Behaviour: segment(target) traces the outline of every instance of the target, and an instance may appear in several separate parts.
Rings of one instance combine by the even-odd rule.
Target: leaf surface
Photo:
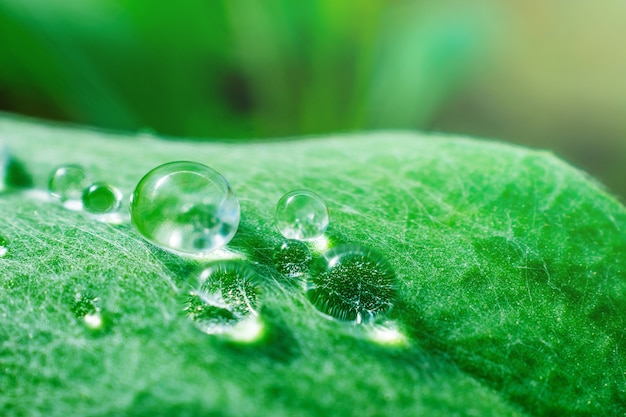
[[[190,143],[47,125],[5,117],[0,120],[0,132],[11,151],[31,174],[37,190],[44,190],[49,173],[60,163],[80,163],[97,179],[117,185],[128,195],[142,176],[156,165],[175,160],[193,160],[212,166],[228,179],[242,203],[242,223],[229,249],[246,258],[264,278],[261,338],[249,343],[200,333],[184,315],[176,290],[198,263],[150,246],[127,224],[100,223],[85,213],[66,210],[37,191],[5,191],[0,197],[0,233],[9,240],[9,252],[0,261],[0,414],[21,416],[200,415],[274,416],[529,415],[623,415],[626,411],[626,340],[624,336],[626,305],[626,210],[587,176],[548,153],[464,138],[406,133],[375,133],[257,143]],[[326,319],[307,301],[300,282],[279,275],[270,259],[281,238],[273,226],[273,207],[282,194],[296,188],[310,188],[325,198],[330,209],[329,244],[359,243],[380,251],[394,267],[399,281],[397,303],[388,317],[395,330],[386,332]],[[76,292],[99,298],[104,325],[96,332],[75,316]],[[383,342],[391,334],[398,344]]]

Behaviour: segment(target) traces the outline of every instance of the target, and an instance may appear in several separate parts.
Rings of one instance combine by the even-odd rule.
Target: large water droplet
[[[260,278],[252,268],[242,261],[229,260],[227,261],[219,261],[205,266],[197,273],[192,276],[183,288],[185,306],[184,311],[188,317],[192,319],[199,329],[206,333],[212,334],[228,332],[235,326],[248,319],[258,315],[260,286]]]
[[[8,239],[2,236],[0,236],[0,258],[5,256],[8,254],[9,248],[9,243]]]
[[[313,192],[308,190],[294,190],[284,195],[277,204],[275,217],[277,229],[286,239],[309,240],[317,238],[323,235],[329,224],[329,215],[327,206],[325,202],[320,196]]]
[[[224,177],[214,170],[204,165],[193,162],[172,162],[160,166],[147,173],[140,181],[131,197],[130,210],[132,222],[144,238],[160,247],[177,252],[202,256],[227,244],[233,237],[238,227],[240,219],[240,209],[238,200]]]
[[[297,240],[286,240],[279,245],[274,252],[273,259],[276,269],[282,274],[288,277],[296,277],[301,276],[308,271],[312,258],[312,256],[308,247],[305,243]]]
[[[87,187],[83,192],[82,197],[83,208],[87,211],[96,214],[104,214],[116,212],[120,208],[123,196],[120,190],[109,184],[101,182],[96,182]]]
[[[98,329],[102,327],[103,322],[100,305],[100,298],[90,293],[85,293],[77,292],[74,297],[74,300],[71,307],[71,311],[76,317],[84,322],[86,326],[92,329]]]
[[[80,166],[75,164],[69,164],[60,166],[54,170],[50,177],[48,185],[50,194],[65,203],[67,202],[80,205],[82,197],[83,191],[88,184],[86,171]]]
[[[396,276],[390,264],[378,253],[366,247],[359,245],[343,245],[332,249],[325,253],[321,259],[314,263],[307,284],[307,297],[315,307],[323,313],[341,320],[352,321],[358,324],[371,321],[376,317],[389,311],[393,305],[396,293]]]

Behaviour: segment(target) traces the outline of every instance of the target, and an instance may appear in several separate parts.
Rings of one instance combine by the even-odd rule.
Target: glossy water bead
[[[287,239],[306,240],[310,240],[315,239],[323,235],[329,224],[329,214],[327,206],[325,202],[320,196],[313,192],[308,190],[294,190],[284,195],[277,204],[275,217],[276,225],[280,233]]]
[[[67,201],[80,201],[82,196],[83,191],[88,184],[87,174],[82,166],[74,164],[66,164],[58,167],[54,170],[49,179],[48,186],[50,194],[64,202]]]
[[[273,259],[276,269],[282,274],[288,277],[296,277],[301,276],[308,271],[312,258],[311,252],[308,247],[304,242],[296,240],[286,240],[277,246],[274,252]]]
[[[82,197],[83,209],[95,214],[104,214],[116,212],[120,208],[123,196],[120,190],[109,184],[101,182],[96,182],[87,187],[83,192]]]
[[[211,168],[196,162],[172,162],[160,166],[147,173],[139,182],[131,197],[130,210],[132,222],[144,238],[156,245],[172,251],[194,255],[204,255],[227,244],[233,237],[238,227],[240,219],[240,209],[238,200],[224,177]]]
[[[329,250],[313,265],[307,281],[307,297],[315,307],[323,313],[336,319],[354,322],[358,324],[372,320],[377,316],[385,313],[390,310],[394,303],[396,292],[396,276],[390,264],[378,253],[366,247],[359,245],[343,245]]]
[[[258,315],[260,286],[260,278],[253,269],[244,262],[237,260],[216,261],[217,262],[204,266],[185,283],[182,290],[185,304],[184,311],[204,333],[223,333],[247,318]]]

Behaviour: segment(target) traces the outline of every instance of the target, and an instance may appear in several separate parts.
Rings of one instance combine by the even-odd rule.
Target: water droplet
[[[48,185],[49,191],[51,195],[59,199],[63,202],[74,202],[79,203],[82,197],[83,191],[88,184],[88,181],[86,172],[81,166],[73,164],[69,164],[60,166],[54,170],[50,177]]]
[[[103,214],[116,212],[120,208],[123,196],[120,190],[109,184],[101,182],[96,182],[87,187],[83,192],[82,197],[83,208],[87,211],[96,214]]]
[[[284,195],[277,204],[275,217],[278,230],[286,239],[307,240],[315,239],[323,235],[327,228],[329,223],[329,215],[327,206],[325,202],[320,196],[313,192],[308,190],[294,190]]]
[[[366,247],[359,245],[343,245],[330,250],[323,255],[313,266],[307,284],[307,297],[315,307],[323,313],[341,320],[352,321],[358,324],[371,321],[377,316],[388,312],[392,307],[395,299],[396,289],[396,279],[394,271],[388,262],[378,253]]]
[[[240,219],[240,209],[238,200],[224,177],[214,170],[204,165],[193,162],[171,162],[155,168],[142,178],[131,197],[130,210],[132,222],[144,238],[158,246],[176,252],[202,256],[227,244],[233,237],[238,227]]]
[[[242,261],[229,260],[227,261],[219,261],[205,266],[197,273],[193,275],[183,288],[185,306],[184,311],[188,317],[192,319],[199,329],[206,333],[212,334],[229,332],[232,328],[249,318],[257,316],[259,307],[260,278],[252,268]]]
[[[102,327],[103,322],[102,318],[99,298],[90,293],[84,293],[76,292],[71,308],[72,313],[79,319],[84,321],[85,325],[92,329],[98,329]]]
[[[9,250],[9,240],[2,236],[0,236],[0,258],[1,258],[7,255]]]
[[[305,243],[297,240],[286,240],[277,247],[274,253],[273,259],[276,269],[282,274],[288,277],[296,277],[301,276],[308,271],[312,258],[309,248]]]

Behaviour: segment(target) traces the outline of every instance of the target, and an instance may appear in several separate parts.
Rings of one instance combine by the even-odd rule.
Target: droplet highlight
[[[84,189],[82,196],[82,201],[84,210],[94,214],[105,214],[117,212],[121,206],[123,195],[121,191],[112,185],[102,182],[96,182]]]
[[[358,324],[370,322],[391,310],[395,300],[397,283],[395,273],[392,267],[382,255],[366,247],[359,245],[342,245],[328,251],[314,263],[307,281],[306,295],[310,302],[321,312],[333,318]]]
[[[217,334],[229,332],[244,322],[257,316],[260,305],[259,297],[260,291],[260,278],[254,270],[243,261],[229,260],[227,261],[219,261],[205,266],[190,278],[183,288],[184,312],[196,325],[200,330],[208,334]]]
[[[8,239],[2,236],[0,236],[0,258],[5,257],[9,252],[9,243]]]
[[[324,200],[317,194],[309,190],[294,190],[284,195],[278,202],[276,208],[275,220],[278,231],[287,239],[304,240],[310,240],[315,239],[323,235],[329,224],[329,214],[327,206]]]
[[[276,268],[280,273],[287,277],[299,277],[306,273],[309,269],[312,259],[311,253],[308,247],[304,242],[296,240],[286,240],[277,246],[273,255],[273,261]]]
[[[57,167],[50,176],[48,184],[48,188],[51,195],[61,200],[61,202],[81,202],[83,191],[88,184],[88,181],[86,171],[80,165],[72,164],[68,164]]]
[[[172,162],[160,166],[147,173],[140,181],[131,196],[130,209],[132,223],[144,238],[155,245],[174,252],[192,255],[202,256],[226,245],[236,233],[240,219],[240,208],[238,200],[225,178],[216,171],[202,164],[194,162]]]

